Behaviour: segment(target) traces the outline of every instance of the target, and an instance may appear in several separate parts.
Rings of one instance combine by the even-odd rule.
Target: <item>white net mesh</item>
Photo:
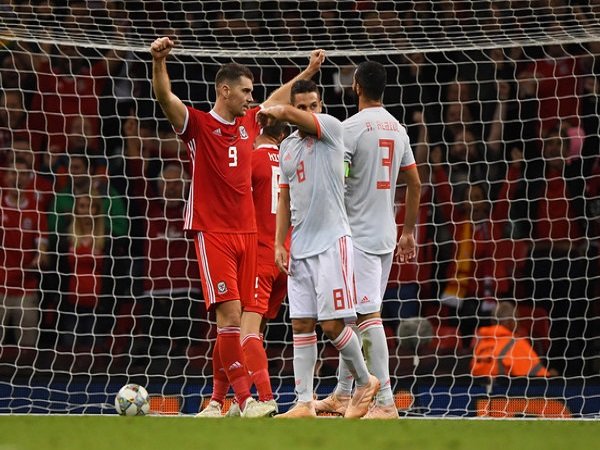
[[[233,59],[249,66],[255,74],[255,99],[260,100],[300,71],[313,48],[326,48],[329,57],[316,79],[322,87],[326,111],[343,120],[357,111],[350,86],[355,65],[368,58],[383,63],[388,72],[385,106],[408,128],[423,183],[418,231],[419,255],[416,264],[394,264],[382,311],[391,353],[390,368],[398,407],[407,414],[421,415],[590,417],[600,412],[598,293],[599,93],[600,10],[596,2],[538,1],[415,2],[247,1],[204,2],[190,1],[46,1],[0,2],[1,75],[0,160],[2,171],[0,412],[111,412],[112,397],[125,382],[144,384],[155,398],[154,410],[194,413],[211,392],[211,352],[216,330],[203,305],[193,245],[181,232],[187,165],[185,151],[166,122],[151,93],[149,44],[158,36],[171,35],[177,43],[168,67],[175,93],[187,103],[207,111],[214,98],[212,83],[220,65]],[[551,376],[526,377],[532,358],[515,356],[511,365],[491,367],[474,346],[493,322],[496,301],[509,300],[515,304],[504,319],[516,318],[516,334],[530,343]],[[269,325],[265,339],[272,383],[282,410],[293,401],[291,330],[285,304],[278,318]],[[338,353],[321,339],[317,375],[319,396],[329,392],[334,385]],[[403,216],[404,186],[397,188],[399,224]],[[486,374],[502,372],[491,385]]]
[[[304,54],[305,50],[321,47],[343,54],[369,52],[382,53],[450,49],[483,48],[558,42],[584,42],[598,40],[598,12],[596,2],[534,1],[380,1],[241,1],[95,1],[63,2],[41,1],[21,2],[5,7],[2,33],[19,38],[51,41],[70,41],[84,46],[113,48],[117,45],[115,32],[125,33],[119,45],[144,50],[157,35],[174,36],[187,53],[240,54]]]

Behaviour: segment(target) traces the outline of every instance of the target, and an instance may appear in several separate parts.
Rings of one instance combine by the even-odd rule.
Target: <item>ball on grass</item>
[[[139,416],[148,414],[150,409],[149,402],[149,396],[147,391],[144,387],[137,384],[130,383],[122,387],[117,394],[115,398],[115,408],[118,414],[125,416]]]

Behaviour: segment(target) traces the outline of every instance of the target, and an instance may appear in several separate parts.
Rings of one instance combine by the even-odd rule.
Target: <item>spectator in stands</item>
[[[144,298],[139,302],[137,311],[142,318],[141,334],[150,338],[150,354],[163,355],[168,351],[173,355],[185,355],[190,338],[198,337],[197,332],[193,332],[192,325],[200,315],[201,284],[195,257],[195,250],[193,240],[187,238],[183,229],[185,202],[188,179],[180,163],[171,162],[164,166],[154,188],[152,183],[139,171],[136,182],[150,184],[145,190],[145,195],[139,201],[147,205],[144,215],[146,219],[144,244],[145,257]]]
[[[103,229],[109,245],[106,252],[111,257],[106,259],[106,274],[111,275],[110,282],[104,282],[106,292],[111,292],[111,296],[106,296],[98,305],[97,312],[101,315],[96,329],[106,334],[112,330],[115,315],[113,308],[118,307],[122,298],[131,296],[132,283],[130,278],[132,274],[129,237],[130,231],[129,223],[123,199],[106,177],[92,175],[94,171],[94,167],[83,150],[78,150],[67,156],[68,166],[68,177],[65,183],[65,187],[57,193],[49,208],[48,221],[51,248],[58,252],[59,259],[64,257],[64,247],[59,246],[64,235],[69,233],[71,224],[70,220],[75,211],[76,197],[89,195],[94,191],[99,198],[100,206],[98,214],[100,220],[104,221]],[[57,280],[49,280],[46,289],[52,291],[56,290]],[[55,298],[53,302],[58,302],[61,298]]]
[[[586,66],[590,75],[585,77],[583,81],[583,91],[581,99],[582,109],[582,118],[581,125],[584,131],[584,138],[582,151],[583,174],[586,179],[587,212],[589,219],[589,233],[590,245],[588,251],[589,267],[590,267],[587,298],[593,299],[592,310],[600,311],[600,158],[599,154],[600,144],[600,80],[598,76],[600,72],[600,43],[588,43],[590,53]],[[589,323],[590,330],[595,330],[592,334],[597,342],[596,346],[600,349],[600,326]],[[600,322],[600,315],[595,314],[596,323]],[[596,350],[595,354],[600,354],[600,351]],[[593,312],[590,316],[594,316]]]
[[[201,296],[200,281],[193,242],[188,239],[183,230],[184,212],[188,178],[180,159],[174,159],[180,150],[179,144],[167,130],[158,130],[158,122],[148,119],[140,120],[134,110],[123,123],[124,165],[127,182],[127,195],[130,200],[129,213],[132,223],[132,250],[135,260],[135,277],[142,282],[135,286],[135,291],[141,294],[140,300],[133,305],[134,315],[140,318],[135,345],[136,351],[163,356],[168,350],[171,354],[180,355],[185,354],[189,338],[199,335],[194,325],[200,316],[196,302]],[[162,161],[162,167],[154,163],[158,160]]]
[[[578,96],[581,87],[579,86],[581,77],[580,64],[577,57],[567,51],[563,45],[554,44],[544,47],[543,53],[524,70],[532,74],[537,86],[536,94],[539,99],[539,116],[542,122],[542,129],[545,133],[554,128],[560,128],[567,122],[578,125],[580,108]]]
[[[497,98],[487,106],[491,113],[491,120],[485,123],[483,135],[485,140],[485,161],[489,164],[488,173],[488,181],[492,183],[490,198],[494,201],[506,177],[507,163],[511,161],[513,149],[518,149],[528,155],[532,155],[537,153],[539,121],[537,114],[538,103],[535,97],[535,86],[523,74],[517,83],[504,79],[494,80],[497,87]]]
[[[513,80],[515,68],[513,59],[511,60],[507,49],[495,47],[488,50],[484,54],[484,59],[476,65],[474,65],[476,72],[473,77],[477,80],[477,100],[481,102],[481,119],[484,124],[490,122],[496,105],[494,101],[501,96],[499,82]]]
[[[444,103],[442,112],[444,117],[442,128],[442,135],[429,137],[431,142],[443,142],[449,144],[456,141],[458,135],[464,131],[470,124],[474,123],[473,117],[469,109],[465,103],[455,102],[451,103]]]
[[[474,376],[494,377],[498,376],[525,377],[546,377],[559,375],[554,369],[546,370],[540,358],[535,352],[527,338],[518,336],[517,331],[518,322],[515,305],[509,301],[498,302],[494,312],[494,324],[478,328],[475,336],[474,355],[471,364],[471,371]]]
[[[44,148],[53,153],[64,153],[67,148],[67,136],[70,131],[70,123],[74,118],[83,116],[90,121],[90,134],[86,136],[88,141],[88,152],[96,153],[101,149],[100,132],[100,100],[104,91],[111,85],[111,76],[117,72],[121,65],[120,52],[111,49],[104,55],[94,49],[88,50],[68,44],[60,44],[40,62],[37,68],[37,90],[32,101],[30,126],[36,133],[32,142],[33,148]]]
[[[590,218],[590,247],[588,252],[589,264],[589,278],[588,283],[587,298],[591,300],[588,326],[590,331],[588,338],[590,342],[588,349],[590,355],[600,355],[600,280],[599,276],[600,272],[600,163],[600,157],[596,156],[591,172],[586,181],[587,181],[588,214]],[[596,358],[596,368],[591,367],[591,373],[598,373],[600,361]],[[589,360],[593,364],[593,357]]]
[[[40,269],[48,265],[46,229],[46,215],[38,209],[36,199],[33,192],[27,189],[33,178],[26,161],[18,156],[10,166],[4,169],[4,181],[0,191],[2,218],[0,226],[0,345],[6,345],[7,330],[12,329],[15,342],[20,347],[32,350],[37,347],[39,313],[38,300],[39,274]]]
[[[6,154],[11,148],[15,139],[24,139],[29,140],[30,136],[27,126],[26,113],[23,92],[17,89],[4,89],[0,91],[0,165],[6,162],[7,158]]]
[[[462,77],[452,81],[444,85],[445,89],[445,100],[450,104],[456,103],[469,110],[469,115],[471,118],[480,120],[480,111],[478,102],[474,100],[472,84]]]
[[[456,310],[464,348],[468,346],[476,328],[495,307],[495,299],[504,297],[509,291],[509,285],[506,273],[506,260],[508,256],[502,253],[507,250],[500,239],[503,231],[491,217],[486,188],[483,183],[469,185],[464,194],[463,201],[455,207],[452,218],[453,240],[455,247],[454,256],[449,264],[446,279],[447,281],[442,296],[442,302]]]
[[[416,226],[415,239],[418,249],[416,260],[401,262],[399,256],[395,254],[382,307],[382,316],[388,325],[393,329],[397,328],[399,320],[418,316],[421,310],[419,300],[431,298],[438,295],[436,288],[432,282],[436,257],[434,241],[436,237],[433,232],[434,208],[446,208],[448,212],[446,217],[450,216],[451,204],[440,204],[434,205],[435,189],[447,189],[447,194],[441,198],[450,198],[449,186],[445,172],[441,164],[429,164],[428,155],[427,128],[423,120],[423,112],[415,111],[412,116],[412,121],[418,128],[418,136],[414,141],[414,148],[415,158],[422,183],[419,212]],[[399,185],[396,189],[396,221],[400,233],[404,216],[405,185]],[[435,175],[441,171],[444,182],[440,183]],[[431,152],[441,158],[440,148]],[[403,174],[400,173],[400,182]]]
[[[126,237],[129,231],[125,207],[120,194],[102,179],[93,180],[92,173],[94,169],[83,149],[79,149],[67,156],[68,166],[68,178],[62,190],[58,192],[49,210],[48,227],[51,234],[64,232],[67,228],[65,221],[65,215],[74,212],[75,196],[89,194],[93,188],[98,191],[102,198],[102,206],[99,213],[104,219],[106,232],[114,237]]]
[[[452,188],[452,196],[455,203],[464,197],[464,191],[471,183],[479,181],[487,180],[486,170],[487,166],[483,161],[484,151],[482,147],[482,142],[476,138],[476,132],[474,128],[465,127],[454,134],[454,141],[449,141],[448,156],[448,175],[450,184]]]
[[[25,187],[25,191],[33,194],[37,202],[39,211],[46,213],[54,197],[54,188],[52,179],[34,168],[35,164],[35,156],[28,140],[17,139],[13,141],[12,149],[13,151],[11,161],[19,159],[25,162],[27,166],[27,173],[31,175],[26,178],[30,179],[29,184]]]
[[[595,63],[595,69],[599,74],[591,74],[582,81],[583,90],[581,98],[582,112],[581,126],[584,132],[584,139],[581,151],[583,159],[584,174],[586,177],[591,174],[596,163],[600,146],[600,81],[598,77],[600,73],[600,55]]]
[[[585,205],[585,181],[583,177],[581,157],[568,157],[569,138],[562,130],[554,128],[544,134],[543,141],[542,160],[529,161],[525,176],[527,183],[528,218],[531,226],[530,234],[533,241],[531,264],[528,272],[530,281],[525,290],[533,294],[533,298],[547,310],[551,319],[550,326],[551,343],[548,356],[549,366],[566,375],[581,376],[582,371],[588,301],[585,297],[585,285],[589,275],[586,257],[588,244],[588,220]]]
[[[98,347],[107,336],[96,336],[98,330],[98,305],[104,300],[103,295],[109,294],[106,269],[110,262],[110,238],[105,229],[105,220],[101,213],[102,199],[94,189],[87,192],[78,194],[75,199],[73,212],[65,214],[66,228],[58,237],[57,247],[58,259],[57,263],[59,282],[61,320],[59,326],[61,334],[61,343],[69,349],[86,352]]]
[[[435,73],[431,61],[425,53],[413,53],[402,56],[398,63],[399,93],[395,92],[396,86],[390,86],[390,94],[386,89],[385,103],[390,105],[389,110],[400,122],[406,126],[411,142],[417,142],[420,131],[421,122],[430,124],[434,121],[435,116],[440,114],[439,96],[440,84],[434,82]],[[400,103],[396,105],[398,96],[400,96]],[[414,120],[419,117],[419,122]]]
[[[24,94],[24,104],[26,111],[31,103],[31,95],[35,88],[35,69],[37,61],[34,50],[36,45],[21,41],[12,41],[10,44],[4,43],[9,49],[8,53],[3,53],[0,57],[0,85],[3,90],[21,90]]]
[[[514,111],[511,113],[507,112],[507,116],[505,125],[505,140],[509,140],[511,146],[519,146],[524,152],[527,158],[533,155],[539,156],[539,139],[541,127],[539,113],[539,105],[540,101],[537,94],[537,85],[533,74],[528,66],[525,66],[517,75],[514,95],[510,95],[514,100],[507,105],[507,109]]]

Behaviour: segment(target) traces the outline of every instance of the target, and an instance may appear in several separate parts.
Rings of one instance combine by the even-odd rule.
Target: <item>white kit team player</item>
[[[407,185],[406,211],[402,234],[399,241],[400,261],[415,258],[414,230],[419,206],[420,192],[420,181],[406,130],[381,104],[386,82],[386,70],[381,64],[374,62],[364,62],[358,66],[354,76],[353,89],[359,100],[359,112],[343,122],[346,158],[349,168],[346,184],[345,203],[353,238],[357,300],[356,310],[358,317],[357,322],[369,371],[379,378],[381,387],[374,403],[364,418],[382,419],[398,417],[390,384],[389,367],[389,353],[381,317],[382,297],[386,287],[397,240],[394,205],[395,190],[399,171],[403,171]],[[353,378],[344,360],[340,358],[337,387],[334,393],[325,399],[316,402],[316,412],[330,412],[344,414],[350,401]]]
[[[277,417],[291,418],[316,416],[313,398],[314,369],[317,359],[317,339],[315,328],[318,320],[324,333],[337,349],[356,382],[357,388],[346,409],[345,418],[359,418],[366,414],[379,385],[378,379],[368,373],[357,336],[344,320],[356,317],[354,303],[352,247],[349,224],[344,205],[344,148],[341,123],[332,116],[320,114],[322,105],[318,89],[313,81],[299,80],[291,88],[291,105],[280,105],[264,109],[260,114],[265,122],[286,121],[299,128],[281,143],[280,149],[281,187],[276,222],[275,260],[280,269],[288,273],[288,294],[293,333],[294,363],[297,403],[286,413]],[[289,265],[287,252],[284,244],[290,225],[293,226]]]

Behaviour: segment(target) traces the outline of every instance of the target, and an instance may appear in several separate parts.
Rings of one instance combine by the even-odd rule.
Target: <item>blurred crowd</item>
[[[498,301],[513,304],[516,335],[527,338],[546,365],[557,374],[574,377],[600,373],[600,284],[599,280],[600,186],[600,43],[501,48],[463,51],[373,55],[388,68],[388,86],[383,103],[408,129],[423,185],[417,236],[419,247],[417,262],[394,264],[384,303],[384,320],[392,341],[403,320],[420,316],[430,323],[435,338],[425,351],[455,355],[472,354],[479,330],[494,324]],[[186,357],[215,330],[206,321],[193,245],[182,229],[189,177],[186,152],[152,101],[149,55],[132,51],[85,48],[65,43],[41,44],[13,41],[0,54],[0,184],[1,188],[0,267],[0,359],[10,357],[7,348],[14,346],[21,355],[47,348],[69,353]],[[179,55],[170,67],[174,90],[179,97],[207,111],[214,95],[209,88],[221,61],[217,58]],[[357,110],[351,90],[353,67],[365,57],[334,56],[326,63],[318,80],[324,88],[325,111],[343,120]],[[299,64],[294,59],[244,58],[256,77],[255,100],[260,101],[272,89],[295,75]],[[282,351],[289,332],[283,324],[269,329],[274,355]],[[404,186],[397,187],[397,218],[403,218]],[[226,12],[224,29],[236,30]]]

